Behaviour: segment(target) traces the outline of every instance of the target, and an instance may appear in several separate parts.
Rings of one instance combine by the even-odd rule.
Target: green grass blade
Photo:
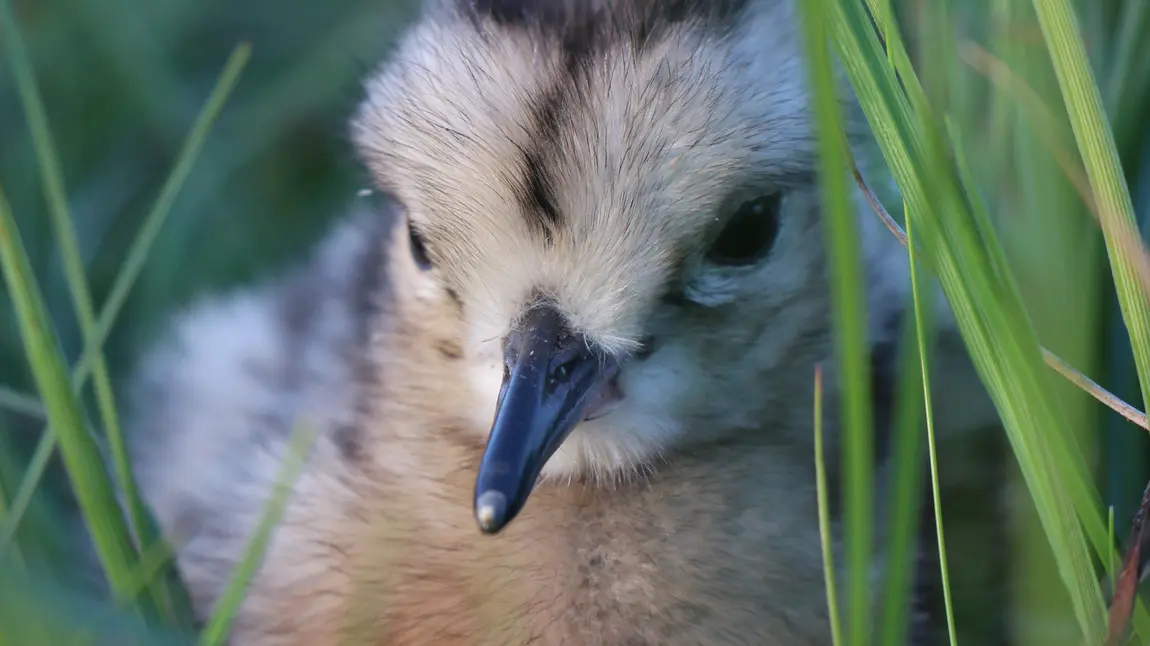
[[[942,516],[942,507],[938,471],[937,449],[935,436],[927,351],[928,341],[927,331],[932,304],[924,303],[919,285],[913,218],[908,218],[906,229],[907,234],[914,317],[921,371],[924,409],[927,428],[928,447],[936,534],[938,544],[939,564],[943,590],[948,635],[951,646],[957,646],[957,639]]]
[[[113,465],[121,499],[127,509],[128,524],[132,536],[143,545],[155,540],[149,533],[143,504],[132,476],[115,402],[109,371],[99,344],[95,340],[95,312],[82,257],[71,215],[63,177],[43,102],[19,31],[15,24],[8,0],[0,0],[0,19],[3,23],[10,63],[30,130],[40,169],[45,196],[64,267],[67,283],[85,343],[95,348],[93,360],[93,382],[102,426],[111,447]],[[156,587],[153,591],[157,608],[165,605],[166,592]],[[105,514],[120,514],[120,508],[105,509]]]
[[[1049,350],[1042,348],[1043,359],[1047,365],[1073,385],[1134,423],[1146,428],[1147,424],[1145,415],[1106,390]],[[1120,564],[1115,557],[1112,520],[1103,528],[1101,538],[1092,530],[1091,519],[1088,515],[1084,520],[1087,531],[1107,571],[1114,577]],[[1089,477],[1083,462],[1074,455],[1068,460],[1065,456],[1066,448],[1062,448],[1060,476],[1081,486]],[[1079,509],[1096,509],[1100,503],[1094,491],[1082,490],[1080,486],[1069,486],[1070,491],[1075,497]],[[1006,261],[997,245],[992,244],[990,258],[1001,277],[1009,283],[1013,283]],[[1140,635],[1150,635],[1150,616],[1139,598],[1134,617],[1134,621]],[[970,181],[971,176],[967,166],[962,148],[955,137],[954,150],[957,170],[965,181]],[[984,227],[991,227],[989,217],[978,201],[973,201],[975,219]],[[904,246],[908,246],[907,237],[896,222],[888,222],[888,226]],[[887,215],[871,196],[872,204],[882,219],[890,219]],[[947,126],[954,137],[954,132],[948,120]],[[1074,478],[1066,477],[1074,471]]]
[[[242,43],[233,51],[183,145],[173,167],[132,246],[130,254],[118,274],[110,295],[93,326],[86,330],[85,348],[72,374],[73,387],[79,392],[88,376],[94,372],[99,380],[102,362],[100,350],[141,271],[148,253],[192,167],[214,123],[235,86],[250,55],[250,46]],[[29,506],[53,452],[56,436],[46,428],[29,465],[26,475],[17,492],[10,511],[0,524],[0,545],[6,544],[13,536]],[[191,619],[190,605],[174,574],[170,574],[166,580],[157,577],[149,587],[162,607],[166,608],[178,625],[188,626]],[[145,541],[154,542],[151,520],[138,505],[134,521],[143,531],[139,533]],[[113,451],[121,480],[130,475],[121,442]],[[113,402],[105,398],[101,408],[114,411]],[[107,414],[105,427],[114,429],[118,426],[114,419],[108,424]],[[118,443],[113,431],[109,435]],[[127,588],[136,591],[136,586],[131,585]]]
[[[97,328],[106,337],[142,270],[155,240],[162,228],[202,149],[210,131],[236,84],[251,55],[251,46],[243,42],[232,51],[210,95],[182,146],[173,169],[163,185],[157,199],[131,245],[128,257],[124,262],[108,297]],[[91,362],[87,348],[78,366],[82,369]]]
[[[814,444],[816,475],[816,488],[820,530],[820,540],[823,562],[824,576],[832,641],[833,646],[841,646],[842,642],[838,603],[839,595],[835,580],[835,568],[831,534],[832,530],[829,509],[823,435],[823,391],[821,366],[816,366],[814,384]]]
[[[818,130],[819,174],[824,231],[830,270],[837,370],[843,403],[844,518],[848,605],[847,626],[848,645],[861,646],[869,642],[873,607],[870,593],[873,532],[873,438],[870,383],[868,373],[866,309],[857,218],[851,204],[848,180],[850,174],[837,89],[834,83],[829,47],[826,36],[825,13],[819,2],[800,3],[812,105]]]
[[[1055,476],[1064,483],[1063,492],[1070,498],[1082,524],[1082,529],[1092,543],[1104,567],[1119,567],[1114,560],[1115,549],[1100,516],[1101,499],[1094,488],[1091,473],[1073,434],[1053,432],[1054,427],[1048,427],[1040,436]],[[1066,362],[1044,348],[1039,347],[1045,363],[1068,379],[1070,383],[1122,414],[1140,414],[1126,403],[1114,404],[1116,398],[1080,373],[1069,367]],[[1086,553],[1063,555],[1075,560],[1074,569],[1080,585],[1079,591],[1085,595],[1088,586],[1090,600],[1080,599],[1079,603],[1091,605],[1091,601],[1099,599],[1099,588],[1090,574],[1094,570],[1091,561]],[[1002,247],[992,240],[986,247],[998,277],[1016,294],[1020,291],[1009,268]],[[952,141],[956,169],[962,184],[973,186],[968,163],[954,124],[948,119],[945,125]],[[984,231],[993,232],[991,220],[982,203],[973,195],[969,195],[972,213],[979,228]],[[1134,619],[1141,630],[1150,629],[1150,618],[1146,614],[1144,606],[1140,603]]]
[[[910,587],[913,582],[913,564],[917,547],[918,511],[922,502],[922,438],[921,425],[922,399],[921,371],[914,326],[904,325],[898,350],[899,363],[890,467],[894,474],[890,486],[888,545],[878,642],[883,645],[898,645],[906,643],[910,602]]]
[[[316,434],[309,426],[298,425],[292,436],[277,480],[256,529],[250,540],[244,557],[237,567],[231,580],[221,596],[199,642],[201,646],[221,646],[225,643],[231,624],[241,605],[248,585],[258,569],[272,532],[281,519],[296,481],[304,466]]]
[[[921,503],[921,452],[920,413],[922,406],[919,385],[922,381],[915,330],[912,326],[905,326],[899,349],[900,364],[897,385],[898,398],[891,465],[894,475],[891,486],[890,518],[888,536],[889,553],[884,580],[879,644],[896,645],[905,643],[911,604],[910,587],[913,583],[913,565],[918,548],[917,534],[919,515],[917,511]],[[899,42],[901,38],[893,4],[890,0],[871,0],[869,6],[885,42]],[[896,47],[887,47],[887,66],[896,67],[895,51],[903,51]]]
[[[1150,402],[1150,275],[1145,251],[1141,245],[1132,202],[1098,87],[1095,82],[1072,8],[1068,0],[1034,0],[1034,5],[1062,92],[1071,124],[1095,198],[1124,321],[1129,332],[1144,402]]]
[[[55,340],[49,332],[49,320],[30,269],[30,263],[19,239],[15,223],[4,195],[0,190],[0,260],[7,285],[17,313],[21,335],[36,384],[47,409],[50,425],[59,442],[63,459],[86,522],[91,529],[97,553],[113,591],[122,600],[128,592],[133,559],[130,537],[119,513],[106,513],[118,509],[116,498],[108,480],[96,444],[84,426],[79,402],[70,384],[63,360]]]
[[[175,556],[175,551],[167,541],[160,540],[154,543],[148,548],[142,551],[137,569],[133,574],[133,590],[136,595],[141,593],[155,580],[163,575],[163,570],[171,563]]]
[[[250,56],[251,46],[243,43],[235,48],[226,63],[214,87],[183,144],[173,167],[143,225],[133,241],[130,253],[117,275],[115,282],[97,320],[94,344],[87,344],[72,372],[72,385],[78,392],[91,373],[96,356],[111,330],[141,272],[152,245],[202,148],[206,139],[232,91],[238,82],[240,75]],[[53,452],[56,439],[46,426],[42,438],[34,453],[25,478],[13,499],[11,513],[0,524],[0,545],[4,544],[13,534],[33,497]]]
[[[994,271],[997,240],[992,230],[980,230],[970,211],[970,198],[962,192],[937,122],[926,103],[905,97],[889,66],[869,18],[858,3],[840,0],[834,3],[834,29],[841,59],[877,137],[880,147],[908,203],[908,218],[916,218],[929,264],[936,269],[978,373],[990,391],[1039,512],[1039,517],[1056,556],[1057,569],[1074,602],[1075,616],[1085,635],[1101,635],[1102,603],[1076,513],[1102,529],[1098,511],[1079,504],[1069,507],[1067,489],[1089,490],[1090,485],[1071,478],[1064,482],[1050,458],[1050,444],[1065,443],[1066,429],[1060,426],[1055,404],[1046,388],[1048,379],[1038,351],[1038,343],[1014,286]],[[902,79],[913,99],[915,83]]]

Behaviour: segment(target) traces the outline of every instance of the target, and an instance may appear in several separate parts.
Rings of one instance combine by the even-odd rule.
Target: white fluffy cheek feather
[[[471,419],[477,429],[482,429],[485,436],[493,421],[503,376],[501,339],[506,331],[488,325],[474,324],[469,328],[467,348],[467,364],[468,378],[474,390],[476,403],[471,409]]]

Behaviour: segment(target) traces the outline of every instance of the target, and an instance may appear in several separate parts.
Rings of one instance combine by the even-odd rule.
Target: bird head
[[[637,473],[675,452],[738,432],[781,433],[809,426],[813,366],[830,354],[829,304],[815,172],[815,145],[792,6],[781,0],[581,2],[530,0],[448,0],[432,5],[367,84],[367,94],[353,123],[356,145],[379,185],[404,207],[407,249],[438,288],[456,300],[462,319],[468,380],[484,404],[473,411],[475,426],[487,439],[477,479],[475,508],[481,529],[496,533],[519,512],[539,478],[610,477]],[[867,224],[859,228],[865,242],[886,234]]]

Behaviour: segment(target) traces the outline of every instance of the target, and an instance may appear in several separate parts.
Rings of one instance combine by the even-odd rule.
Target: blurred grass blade
[[[1043,99],[1025,80],[1011,70],[1007,64],[976,44],[968,43],[962,48],[962,58],[970,65],[986,76],[1000,92],[1000,99],[1012,98],[1020,111],[1023,123],[1034,131],[1035,139],[1042,144],[1063,172],[1064,178],[1068,180],[1091,213],[1097,212],[1085,173],[1079,161],[1070,150],[1068,136],[1063,136],[1063,125]]]
[[[922,407],[922,376],[915,326],[903,325],[898,348],[899,365],[895,394],[891,469],[894,475],[890,485],[888,544],[883,595],[881,601],[882,613],[877,644],[906,644],[911,602],[911,587],[915,573],[912,567],[918,550],[919,511],[922,504]],[[911,310],[913,302],[905,308]]]
[[[0,518],[0,553],[10,544],[21,524],[37,490],[41,478],[50,460],[56,445],[56,437],[47,424],[41,431],[41,435],[37,447],[27,465],[24,478],[12,500],[9,512]],[[73,380],[73,387],[79,390]]]
[[[36,397],[12,390],[4,387],[0,387],[0,408],[6,408],[14,412],[30,417],[43,420],[46,416],[43,406]]]
[[[1034,0],[1034,5],[1059,83],[1073,130],[1094,195],[1124,321],[1129,332],[1143,401],[1150,402],[1150,274],[1150,265],[1139,235],[1132,202],[1098,87],[1095,82],[1070,2],[1066,0]]]
[[[1137,64],[1139,55],[1150,51],[1146,38],[1147,32],[1150,27],[1150,3],[1140,0],[1130,0],[1124,3],[1123,15],[1119,22],[1118,36],[1115,41],[1113,57],[1108,72],[1110,80],[1106,103],[1109,113],[1116,117],[1124,92],[1130,90],[1125,85],[1131,82],[1145,84],[1145,70],[1140,70]]]
[[[129,592],[132,558],[131,541],[94,440],[85,429],[79,402],[69,382],[64,362],[55,340],[49,332],[49,321],[4,194],[0,189],[0,257],[7,286],[16,310],[22,339],[37,387],[46,406],[51,429],[57,436],[66,468],[86,522],[91,530],[97,553],[114,593],[123,601]]]
[[[1146,414],[1130,405],[1091,379],[1057,355],[1044,348],[1040,348],[1046,365],[1099,402],[1125,418],[1132,423],[1150,431],[1150,423]],[[899,225],[884,209],[856,171],[855,177],[869,204],[885,225],[904,247],[909,246],[906,234]],[[960,156],[956,148],[956,158],[962,158]]]
[[[221,646],[226,643],[229,629],[243,601],[247,587],[256,573],[261,562],[272,532],[281,519],[297,480],[311,451],[316,434],[310,425],[297,425],[290,439],[280,472],[256,529],[249,541],[246,553],[234,572],[231,580],[216,604],[212,616],[201,635],[200,646]]]
[[[69,207],[63,176],[40,93],[8,0],[0,0],[0,13],[11,66],[32,138],[41,175],[44,192],[64,267],[66,280],[85,344],[95,349],[92,360],[94,387],[102,426],[111,448],[112,460],[120,498],[127,509],[128,526],[135,541],[134,549],[137,553],[140,546],[154,541],[142,502],[134,482],[123,437],[108,368],[96,336],[94,307],[81,252]],[[152,588],[156,609],[166,606],[167,591],[161,586]],[[106,513],[119,513],[119,509],[109,509]]]
[[[6,547],[0,545],[0,565],[11,561],[11,569],[23,570],[24,558],[18,546],[14,544]],[[4,517],[9,511],[7,485],[3,471],[0,471],[0,518]],[[0,435],[0,466],[9,467],[13,461],[9,455],[4,437]],[[0,428],[0,433],[4,433],[8,429]]]
[[[213,125],[231,93],[251,55],[251,46],[247,43],[240,43],[231,53],[209,97],[182,146],[176,162],[131,246],[128,256],[121,268],[108,297],[97,328],[103,336],[107,334],[145,264],[154,242],[204,145]],[[78,367],[84,369],[90,362],[90,351],[87,347]]]
[[[158,233],[170,212],[172,206],[228,97],[236,85],[250,55],[251,47],[245,43],[236,47],[229,57],[213,89],[183,144],[173,167],[143,225],[133,241],[130,254],[121,269],[96,323],[96,333],[93,343],[87,344],[71,375],[72,386],[78,393],[92,371],[97,353],[109,334],[141,271]],[[13,498],[10,512],[0,524],[0,546],[10,540],[32,499],[50,459],[57,438],[45,426],[40,442],[33,455],[24,480]]]
[[[138,566],[133,575],[133,582],[132,587],[134,595],[138,595],[142,592],[155,580],[163,575],[164,568],[174,561],[176,551],[166,540],[158,540],[141,553]]]
[[[0,605],[0,626],[5,646],[63,646],[67,644],[82,644],[89,646],[191,646],[191,640],[167,627],[150,627],[137,617],[123,613],[98,596],[47,576],[43,571],[33,570],[24,575],[6,570],[0,570],[0,592],[5,602]]]
[[[867,347],[867,322],[857,216],[851,206],[848,178],[850,173],[837,91],[834,81],[825,20],[827,14],[824,0],[813,0],[800,4],[809,83],[818,136],[819,176],[824,233],[830,270],[836,363],[843,405],[842,423],[844,476],[846,573],[848,595],[847,644],[861,646],[870,642],[872,602],[870,591],[873,533],[873,438],[870,383]]]
[[[833,550],[832,528],[829,509],[823,435],[823,382],[821,365],[816,365],[814,380],[814,444],[816,475],[816,487],[822,557],[829,618],[833,646],[841,646],[842,642],[838,605],[839,591],[836,585],[835,568]]]

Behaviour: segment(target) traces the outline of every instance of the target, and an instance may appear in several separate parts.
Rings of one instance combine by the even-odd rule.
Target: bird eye
[[[417,266],[422,270],[427,270],[432,267],[432,263],[428,255],[425,242],[423,237],[408,219],[408,227],[409,242],[413,258]]]
[[[711,263],[731,266],[752,264],[760,259],[769,251],[775,240],[779,227],[779,212],[781,204],[781,193],[774,193],[745,202],[739,206],[709,250],[706,259]]]

